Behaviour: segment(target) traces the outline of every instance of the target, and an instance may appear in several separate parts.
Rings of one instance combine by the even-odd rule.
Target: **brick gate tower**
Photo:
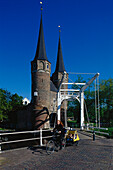
[[[48,60],[47,58],[45,46],[44,35],[43,30],[42,17],[42,13],[41,15],[40,26],[38,42],[37,46],[36,53],[34,60],[31,62],[31,66],[32,82],[32,102],[34,106],[35,124],[35,128],[37,129],[39,125],[41,128],[41,124],[43,126],[45,119],[47,119],[48,115],[48,110],[50,103],[50,80],[51,64]],[[48,127],[48,123],[45,123],[45,127]]]
[[[58,91],[60,83],[62,79],[63,73],[64,75],[65,69],[63,59],[61,46],[60,33],[59,34],[58,50],[57,57],[56,69],[51,78],[50,79],[51,69],[51,64],[48,60],[47,58],[45,45],[43,28],[42,19],[42,14],[41,12],[41,16],[40,25],[39,34],[36,52],[34,59],[31,63],[32,84],[32,101],[34,120],[34,127],[35,129],[44,128],[49,128],[52,122],[53,126],[54,125],[57,118],[57,103]],[[63,81],[66,82],[68,81],[68,74],[65,74],[65,77]],[[64,106],[66,108],[63,104],[61,108],[64,110]]]
[[[66,72],[63,59],[61,44],[60,35],[60,29],[59,32],[59,38],[58,47],[57,60],[55,72],[53,73],[51,79],[58,90],[63,76],[64,74],[65,71],[65,75],[63,81],[64,82],[66,82],[64,83],[68,82],[68,74]],[[65,118],[64,114],[66,114],[65,111],[66,109],[67,111],[67,101],[64,101],[61,106],[61,120],[64,124],[64,118],[65,120],[64,116]],[[67,86],[66,84],[64,88],[64,85],[62,85],[61,89],[62,87],[62,89],[67,87]]]

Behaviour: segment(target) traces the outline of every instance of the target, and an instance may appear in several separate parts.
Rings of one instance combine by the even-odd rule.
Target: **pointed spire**
[[[35,57],[36,61],[37,59],[42,60],[49,60],[47,58],[45,46],[44,35],[43,30],[42,17],[42,12],[41,14],[40,27],[39,34],[38,43]]]
[[[59,38],[58,49],[57,58],[57,62],[55,72],[64,72],[65,70],[63,59],[62,51],[61,47],[60,34],[60,30],[59,33]]]

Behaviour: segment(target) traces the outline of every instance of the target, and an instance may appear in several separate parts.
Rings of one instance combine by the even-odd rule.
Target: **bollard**
[[[42,146],[42,128],[40,128],[40,146]]]
[[[93,131],[93,141],[95,141],[95,131]]]

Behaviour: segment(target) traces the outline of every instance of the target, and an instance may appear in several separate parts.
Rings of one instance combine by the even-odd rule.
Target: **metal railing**
[[[42,138],[43,139],[51,138],[53,136],[43,136],[43,132],[50,131],[52,131],[52,129],[50,130],[51,129],[47,130],[41,129],[40,130],[28,131],[15,132],[5,133],[0,133],[0,154],[2,151],[2,145],[6,144],[15,143],[20,142],[18,143],[23,142],[37,140],[41,141],[40,142],[40,146],[43,146]],[[6,136],[14,135],[25,134],[37,134],[35,133],[39,133],[39,137],[35,137],[23,139],[15,140],[7,141],[3,141],[3,138]]]
[[[96,131],[96,129],[99,130],[103,130],[108,131],[108,128],[104,128],[96,127],[88,126],[86,130],[88,132],[92,132],[93,134],[93,142],[95,139],[95,134],[100,134],[109,136],[109,133],[104,132],[100,131]],[[92,131],[92,129],[93,129],[93,130]]]

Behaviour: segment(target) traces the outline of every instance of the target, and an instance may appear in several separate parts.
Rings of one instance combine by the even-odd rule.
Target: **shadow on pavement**
[[[32,154],[37,155],[38,154],[42,154],[43,155],[47,154],[46,151],[46,147],[44,146],[40,147],[42,146],[33,146],[26,148],[32,151]]]

